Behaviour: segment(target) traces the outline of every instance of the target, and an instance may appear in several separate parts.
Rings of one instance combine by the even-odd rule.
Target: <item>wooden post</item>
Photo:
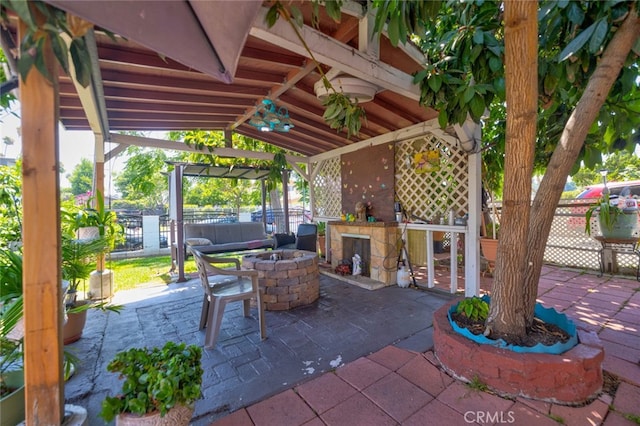
[[[22,144],[23,156],[23,276],[25,333],[24,345],[26,425],[49,425],[60,424],[64,414],[63,377],[61,272],[59,194],[58,125],[58,93],[56,67],[50,65],[49,70],[54,82],[47,81],[34,67],[25,81],[20,82]],[[45,50],[46,64],[53,64],[52,50],[49,45]],[[19,39],[23,38],[26,27],[21,21]]]
[[[282,172],[283,197],[283,204],[284,220],[285,224],[284,231],[286,234],[290,233],[289,215],[288,192],[288,185],[289,175],[288,170],[284,169]]]
[[[104,151],[104,140],[102,134],[95,134],[94,151],[94,164],[93,191],[94,195],[93,206],[95,209],[97,201],[95,196],[99,191],[103,196],[106,203],[106,195],[104,189],[104,164],[105,160]],[[106,256],[104,252],[97,256],[96,270],[100,272],[104,271],[106,263],[105,260]]]

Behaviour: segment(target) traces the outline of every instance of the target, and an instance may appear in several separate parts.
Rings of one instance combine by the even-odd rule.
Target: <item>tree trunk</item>
[[[605,101],[610,90],[618,77],[624,63],[636,41],[640,36],[640,20],[636,10],[632,9],[605,50],[581,98],[566,125],[552,156],[532,206],[529,228],[526,270],[524,277],[524,292],[527,324],[531,326],[543,260],[544,251],[555,213],[555,207],[559,201],[568,175],[576,161],[591,126]]]
[[[531,180],[535,147],[537,115],[538,23],[537,18],[538,2],[510,0],[505,2],[505,72],[507,113],[505,153],[505,178],[501,232],[498,245],[498,255],[489,316],[486,324],[493,334],[509,341],[517,341],[526,334],[526,327],[522,284],[527,248],[527,236],[531,198]]]

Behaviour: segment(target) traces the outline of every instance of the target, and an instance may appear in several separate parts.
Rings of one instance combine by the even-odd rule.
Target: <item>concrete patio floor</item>
[[[605,349],[604,370],[621,380],[614,397],[606,392],[584,407],[569,407],[518,398],[511,400],[473,389],[441,372],[432,351],[431,314],[453,297],[442,291],[428,291],[390,287],[375,291],[369,291],[326,277],[321,278],[321,300],[312,306],[287,312],[267,312],[268,339],[261,342],[258,336],[256,319],[241,317],[240,303],[227,307],[220,340],[214,350],[205,350],[203,357],[203,398],[196,403],[192,425],[384,425],[388,424],[425,425],[509,424],[526,425],[564,424],[569,425],[638,425],[640,419],[640,283],[632,279],[546,266],[540,281],[538,301],[570,314],[579,326],[597,332]],[[203,345],[204,333],[197,330],[202,294],[197,280],[185,283],[118,293],[113,302],[126,305],[122,314],[91,312],[83,339],[67,347],[83,360],[79,370],[66,385],[66,401],[87,408],[91,424],[103,424],[97,416],[102,399],[121,386],[114,374],[106,372],[105,366],[117,351],[134,346],[158,346],[169,340]],[[449,290],[448,271],[438,270],[436,280],[438,289]],[[483,277],[482,288],[489,291],[492,279]]]

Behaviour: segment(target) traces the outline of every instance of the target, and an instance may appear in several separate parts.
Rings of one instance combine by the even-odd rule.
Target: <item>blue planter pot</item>
[[[536,353],[561,354],[578,344],[577,331],[574,322],[562,313],[558,313],[554,308],[546,308],[537,302],[533,315],[546,323],[552,324],[557,326],[567,333],[570,337],[568,341],[564,343],[560,342],[550,346],[539,344],[531,347],[514,345],[508,343],[501,339],[496,340],[487,338],[483,335],[476,335],[470,332],[468,329],[459,327],[456,322],[452,320],[451,314],[456,312],[458,304],[452,305],[448,311],[448,319],[454,331],[479,344],[484,344],[506,349],[520,353]],[[486,295],[481,298],[486,302],[490,304],[490,297]]]

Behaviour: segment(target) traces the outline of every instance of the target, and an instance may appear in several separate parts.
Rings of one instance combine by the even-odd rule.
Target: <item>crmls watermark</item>
[[[511,424],[515,422],[515,417],[513,411],[503,412],[505,411],[497,411],[493,412],[485,411],[468,411],[464,413],[464,419],[466,423],[471,423],[475,422],[479,424]]]

